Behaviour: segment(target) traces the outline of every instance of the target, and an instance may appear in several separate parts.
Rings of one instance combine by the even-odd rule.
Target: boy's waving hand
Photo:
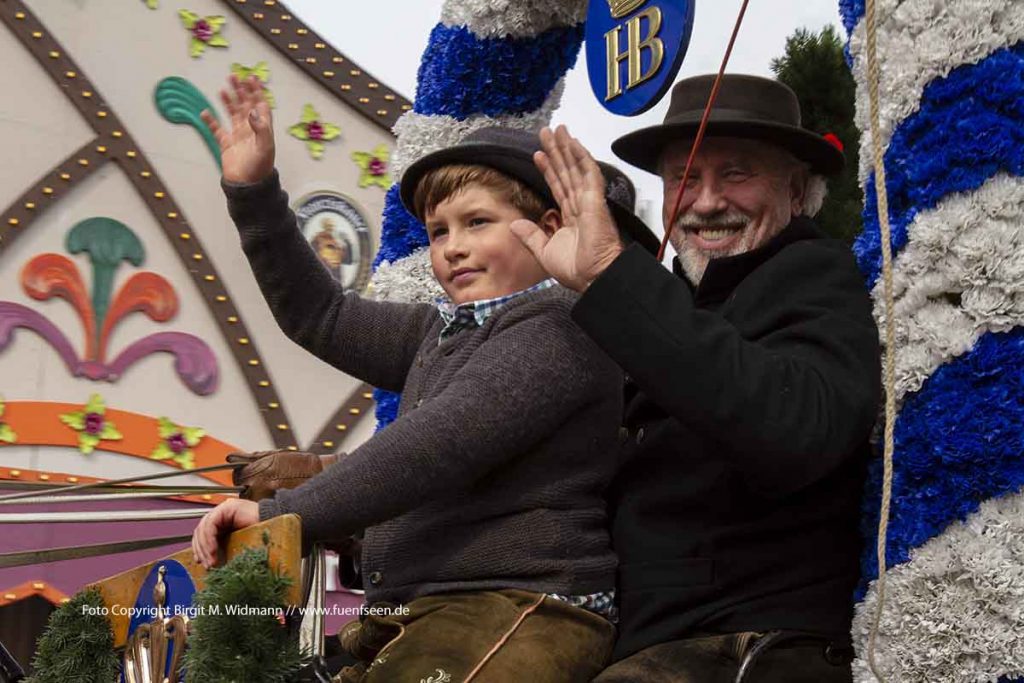
[[[223,177],[227,182],[243,184],[255,183],[267,177],[274,168],[275,146],[273,135],[271,110],[263,95],[262,85],[255,76],[242,81],[233,75],[229,79],[230,89],[221,90],[221,99],[230,118],[230,130],[225,130],[217,121],[209,110],[204,110],[200,116],[215,136],[220,147]]]

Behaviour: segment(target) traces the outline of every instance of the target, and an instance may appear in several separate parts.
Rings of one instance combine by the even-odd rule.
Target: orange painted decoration
[[[52,586],[47,581],[38,580],[34,581],[27,581],[23,583],[0,591],[0,607],[6,606],[27,598],[37,595],[45,599],[52,604],[58,607],[68,600],[68,596],[58,589]]]
[[[29,261],[22,269],[20,279],[25,292],[35,300],[47,300],[55,296],[63,298],[71,304],[81,320],[85,334],[85,347],[84,358],[88,360],[96,358],[95,318],[91,301],[87,289],[75,264],[68,258],[59,254],[49,253],[37,256]]]
[[[59,417],[62,413],[74,412],[81,409],[81,404],[31,401],[7,401],[4,419],[18,434],[18,446],[42,445],[78,448],[78,432],[61,424]],[[149,456],[160,442],[158,418],[127,411],[106,408],[105,417],[115,423],[124,438],[116,441],[102,441],[96,446],[96,450],[123,454],[149,460]],[[229,453],[241,449],[208,435],[193,449],[195,466],[200,467],[224,464]],[[232,486],[230,470],[198,475],[220,484]],[[166,466],[174,468],[174,464],[163,462]],[[190,471],[182,469],[183,474]]]
[[[149,271],[134,274],[118,291],[103,323],[99,344],[99,361],[103,364],[106,360],[107,343],[110,332],[122,318],[134,311],[141,311],[156,322],[166,322],[175,316],[180,308],[178,298],[171,284],[164,277]]]

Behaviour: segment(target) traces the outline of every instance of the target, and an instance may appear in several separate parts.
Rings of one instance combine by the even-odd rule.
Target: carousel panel
[[[273,425],[286,424],[301,448],[316,439],[341,402],[360,384],[300,350],[279,331],[263,301],[239,247],[236,232],[227,215],[220,187],[217,161],[194,118],[207,103],[223,118],[218,93],[230,73],[260,73],[273,97],[279,168],[296,209],[303,200],[326,196],[336,198],[311,214],[305,229],[312,245],[319,235],[325,262],[350,289],[364,288],[379,239],[379,217],[384,205],[384,183],[365,184],[370,157],[361,165],[352,155],[387,151],[394,141],[387,130],[369,121],[338,98],[353,65],[337,66],[325,58],[324,70],[337,74],[338,90],[333,93],[315,82],[306,71],[287,59],[223,3],[200,0],[187,8],[198,17],[225,17],[216,29],[227,45],[206,48],[196,57],[190,56],[190,37],[176,6],[156,9],[110,1],[67,6],[38,2],[29,5],[51,32],[74,54],[119,117],[180,208],[181,218],[202,242],[206,253],[247,325],[284,409]],[[324,142],[320,159],[313,159],[307,143],[289,134],[290,127],[300,124],[308,104],[326,126],[338,126],[338,136]],[[158,88],[166,90],[168,77],[175,79],[177,111],[161,104]],[[270,435],[262,434],[244,443],[249,448],[264,447]]]
[[[65,95],[7,28],[3,26],[0,31],[0,82],[0,143],[4,152],[5,163],[0,164],[0,207],[6,207],[31,185],[77,149],[96,136]],[[38,209],[45,208],[40,201]]]

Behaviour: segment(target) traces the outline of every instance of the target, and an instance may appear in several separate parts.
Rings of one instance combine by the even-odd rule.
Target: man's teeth
[[[735,231],[731,229],[704,229],[699,231],[699,234],[702,239],[713,241],[723,239],[732,235]]]

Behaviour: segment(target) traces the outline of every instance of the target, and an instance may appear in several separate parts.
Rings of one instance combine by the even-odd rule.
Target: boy
[[[540,145],[535,135],[494,129],[479,132],[464,144],[429,155],[407,169],[401,199],[426,224],[433,272],[452,302],[443,306],[373,302],[348,293],[325,271],[299,232],[275,172],[270,112],[256,83],[232,80],[233,94],[221,93],[232,120],[232,131],[223,131],[207,113],[203,116],[221,145],[225,192],[248,259],[275,318],[289,337],[328,363],[375,386],[403,392],[398,420],[297,488],[258,502],[233,499],[217,507],[200,522],[192,542],[198,560],[210,567],[215,559],[218,534],[284,513],[300,514],[305,542],[342,539],[365,528],[362,556],[368,603],[405,603],[407,614],[368,617],[343,633],[343,644],[362,664],[342,671],[342,681],[589,681],[607,663],[614,635],[611,610],[616,562],[610,548],[602,494],[616,467],[612,449],[621,415],[621,373],[569,319],[575,295],[554,284],[507,226],[525,217],[552,234],[561,224],[560,213],[531,156]],[[647,243],[655,238],[622,206],[622,223]],[[623,190],[622,177],[608,187]]]

